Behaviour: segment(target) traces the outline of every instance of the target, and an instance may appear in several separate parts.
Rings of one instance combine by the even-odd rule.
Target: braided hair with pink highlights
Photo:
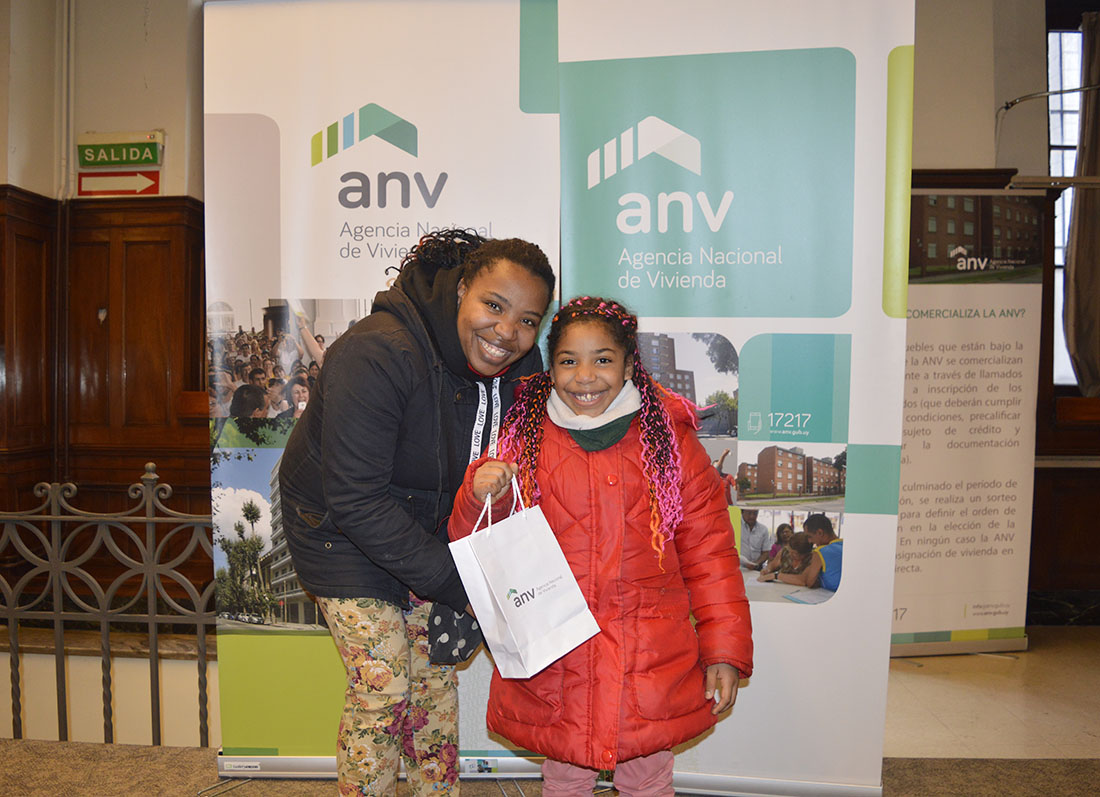
[[[638,415],[642,453],[643,471],[649,490],[651,544],[662,562],[666,543],[671,540],[683,517],[681,489],[682,481],[680,451],[670,417],[662,401],[662,395],[676,396],[651,378],[641,362],[637,341],[637,318],[618,302],[608,299],[583,296],[569,301],[554,315],[547,339],[548,349],[552,360],[566,328],[575,323],[600,323],[633,364],[632,381],[640,393],[641,405]],[[524,501],[529,504],[537,502],[540,496],[536,475],[547,403],[553,389],[549,370],[526,379],[503,422],[500,447],[502,457],[517,462],[519,466],[519,483]]]

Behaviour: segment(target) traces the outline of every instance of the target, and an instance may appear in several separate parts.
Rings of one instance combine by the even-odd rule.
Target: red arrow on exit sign
[[[160,170],[149,170],[147,171],[128,171],[89,173],[80,173],[78,183],[78,196],[116,196],[139,195],[159,195]]]

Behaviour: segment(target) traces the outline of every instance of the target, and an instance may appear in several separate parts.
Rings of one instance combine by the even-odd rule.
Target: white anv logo
[[[602,147],[591,152],[587,160],[587,177],[589,189],[646,156],[655,153],[696,174],[701,174],[701,148],[699,140],[655,116],[648,116],[637,124],[637,150],[635,154],[635,127],[628,128],[619,136],[610,140]],[[601,152],[603,162],[601,175]]]
[[[949,256],[953,257],[959,255],[966,255],[967,251],[965,247],[961,246],[957,246],[950,251]]]

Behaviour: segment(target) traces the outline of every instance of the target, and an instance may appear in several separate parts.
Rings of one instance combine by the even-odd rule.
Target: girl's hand
[[[712,709],[712,714],[718,714],[731,708],[735,704],[739,682],[739,673],[732,665],[725,663],[709,665],[706,671],[705,690],[705,700],[710,701],[718,697]]]
[[[472,486],[475,498],[480,502],[484,502],[487,495],[492,496],[492,502],[496,501],[508,488],[513,477],[518,474],[518,464],[496,460],[488,460],[480,466],[473,476]]]

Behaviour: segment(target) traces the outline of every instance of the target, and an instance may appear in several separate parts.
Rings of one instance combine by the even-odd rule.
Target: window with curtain
[[[1072,186],[1063,191],[1055,206],[1055,239],[1054,338],[1053,377],[1055,385],[1075,385],[1077,381],[1069,357],[1062,324],[1065,253],[1073,191]],[[1048,99],[1050,176],[1073,176],[1075,172],[1081,93],[1053,94]],[[1048,36],[1048,90],[1055,91],[1079,86],[1081,78],[1081,51],[1082,35],[1080,31],[1049,31]]]

